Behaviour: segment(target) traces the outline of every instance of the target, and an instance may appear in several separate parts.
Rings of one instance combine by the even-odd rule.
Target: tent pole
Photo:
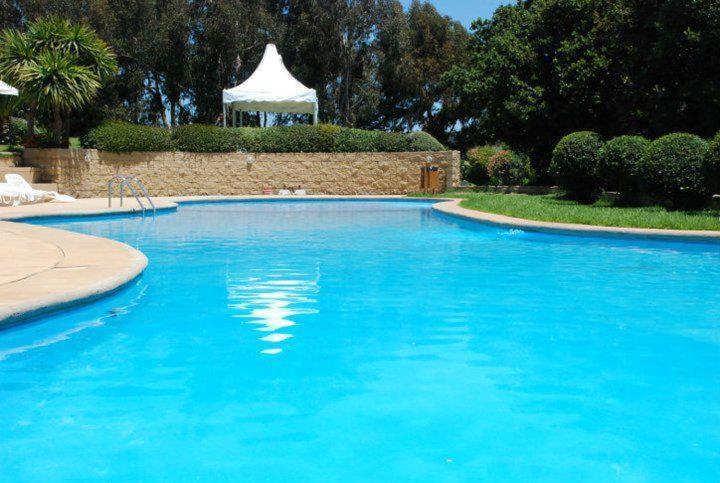
[[[317,125],[318,123],[318,105],[316,102],[314,106],[313,121],[313,125]]]
[[[242,127],[243,127],[243,112],[241,109],[239,112],[239,126]]]
[[[234,107],[232,109],[232,125],[234,129],[236,126],[236,111]]]
[[[226,114],[226,107],[224,102],[223,100],[222,107],[222,111],[223,127],[225,128],[227,127]]]

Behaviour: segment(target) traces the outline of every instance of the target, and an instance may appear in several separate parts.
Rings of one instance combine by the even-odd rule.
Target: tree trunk
[[[68,116],[63,120],[62,127],[62,132],[61,147],[68,148],[69,146],[70,123],[70,116]]]
[[[27,123],[28,129],[26,137],[23,141],[26,147],[36,147],[35,136],[35,128],[36,106],[33,104],[31,104],[28,109],[26,116]]]
[[[173,127],[177,125],[176,112],[176,103],[174,100],[170,100],[170,110],[169,108],[170,116],[170,126],[174,126]]]
[[[54,142],[58,148],[61,144],[62,138],[62,116],[59,107],[55,106],[53,108],[53,138]]]

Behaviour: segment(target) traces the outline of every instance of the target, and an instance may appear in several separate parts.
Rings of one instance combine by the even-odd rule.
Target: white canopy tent
[[[18,96],[19,94],[18,90],[15,88],[7,84],[0,80],[0,95],[14,96]]]
[[[316,91],[305,86],[292,76],[284,65],[283,61],[274,44],[268,44],[265,49],[264,55],[256,70],[245,82],[235,87],[223,90],[223,125],[227,126],[226,109],[230,109],[233,127],[235,124],[235,112],[254,111],[281,113],[294,113],[313,114],[313,124],[318,124],[318,104]],[[242,114],[239,118],[242,124]]]

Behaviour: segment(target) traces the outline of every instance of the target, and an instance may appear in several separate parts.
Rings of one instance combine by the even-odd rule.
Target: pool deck
[[[121,209],[115,199],[112,209],[107,207],[107,198],[80,199],[73,203],[47,203],[14,207],[0,207],[0,238],[2,245],[0,252],[0,328],[31,316],[96,298],[123,286],[143,272],[149,260],[139,251],[120,242],[46,227],[21,223],[24,219],[69,216],[86,216],[125,213],[136,213],[140,211],[134,200],[127,200]],[[460,199],[437,199],[434,209],[445,214],[487,223],[529,230],[601,235],[662,237],[679,240],[720,240],[720,232],[623,228],[544,222],[527,220],[466,209],[460,206]],[[174,210],[179,202],[237,200],[298,200],[297,196],[190,196],[186,197],[161,197],[153,198],[158,210]],[[303,199],[352,199],[356,200],[403,199],[403,196],[307,196]]]
[[[19,223],[0,221],[0,238],[2,242],[0,253],[0,328],[12,324],[20,319],[95,298],[117,289],[132,280],[144,270],[148,262],[144,254],[128,245],[108,239],[78,234],[56,229]]]

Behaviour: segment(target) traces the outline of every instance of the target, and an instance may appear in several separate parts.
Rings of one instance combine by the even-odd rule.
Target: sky
[[[459,21],[469,28],[471,23],[479,17],[490,18],[493,12],[499,5],[506,4],[511,2],[507,0],[429,0],[442,14],[447,15]],[[401,0],[406,7],[410,4],[412,0]]]

